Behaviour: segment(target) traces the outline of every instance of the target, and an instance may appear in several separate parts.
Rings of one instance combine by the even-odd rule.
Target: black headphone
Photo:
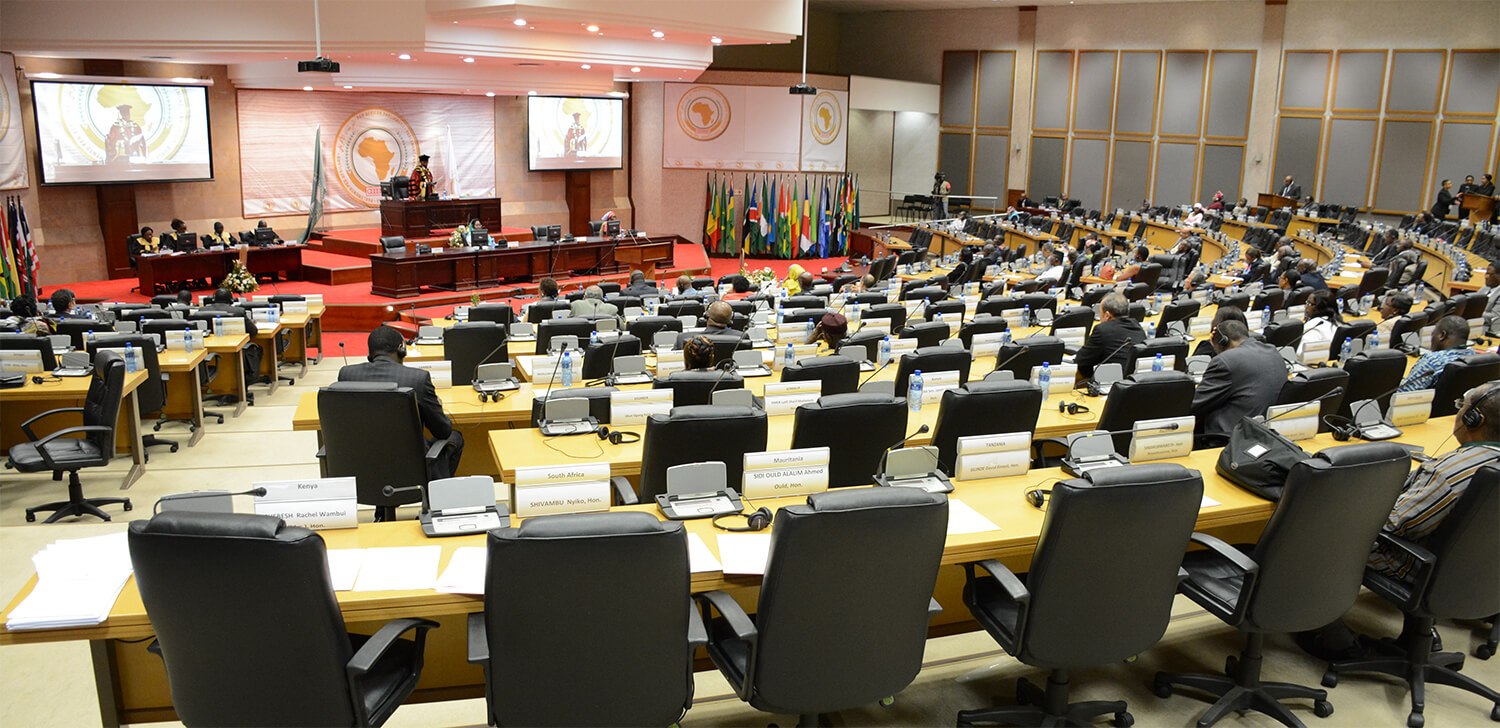
[[[1092,410],[1084,404],[1069,402],[1058,402],[1058,412],[1073,415],[1078,415],[1088,413]]]
[[[486,401],[493,402],[500,402],[506,395],[500,391],[488,392],[477,390],[479,401],[484,404]]]
[[[1322,416],[1322,421],[1328,426],[1331,435],[1335,441],[1342,442],[1348,441],[1358,433],[1359,429],[1352,419],[1337,415]]]
[[[1229,341],[1226,336],[1219,332],[1216,325],[1210,330],[1210,341],[1211,345],[1220,350],[1228,347]]]
[[[774,518],[774,514],[767,507],[762,507],[749,514],[739,513],[724,514],[714,517],[711,525],[721,530],[732,532],[756,532],[764,530],[770,526]],[[746,526],[725,526],[720,523],[721,519],[743,517],[746,522]]]
[[[621,431],[617,430],[612,432],[607,426],[601,426],[596,433],[600,440],[607,440],[612,444],[616,445],[627,444],[638,442],[642,439],[640,434],[627,431]]]
[[[404,338],[393,353],[397,358],[398,362],[404,362],[404,360],[407,356],[408,352]],[[374,362],[379,355],[372,352],[367,355],[367,361]]]
[[[62,377],[54,375],[36,375],[31,377],[31,380],[34,384],[41,385],[48,382],[58,382],[62,381]]]
[[[1034,488],[1025,492],[1025,497],[1028,503],[1032,506],[1039,509],[1043,508],[1051,491],[1050,489],[1044,489]]]
[[[1460,421],[1467,428],[1471,430],[1479,429],[1486,423],[1486,416],[1479,409],[1480,404],[1500,390],[1500,387],[1491,387],[1491,389],[1466,408],[1460,415]]]

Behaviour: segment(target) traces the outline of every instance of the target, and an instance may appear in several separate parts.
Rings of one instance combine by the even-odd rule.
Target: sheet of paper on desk
[[[1202,498],[1200,508],[1205,508],[1218,506],[1222,505],[1222,503],[1205,495]]]
[[[771,543],[771,535],[767,533],[734,533],[717,535],[718,550],[722,564],[722,569],[725,574],[748,574],[759,575],[764,573]]]
[[[688,533],[688,547],[690,566],[690,572],[695,573],[710,572],[723,570],[721,564],[708,547],[700,535],[693,533]]]
[[[129,573],[123,573],[112,579],[99,576],[78,579],[52,578],[38,581],[30,594],[7,616],[6,628],[12,630],[56,628],[97,625],[105,620],[129,577]]]
[[[365,557],[365,549],[332,549],[326,551],[333,590],[338,591],[349,591],[353,590]]]
[[[365,556],[353,590],[358,592],[371,591],[432,589],[436,580],[441,553],[441,545],[414,547],[390,547],[365,549]]]
[[[456,549],[434,587],[437,592],[480,595],[484,594],[487,559],[487,547],[461,547]]]
[[[997,525],[965,503],[955,498],[949,498],[949,516],[947,530],[948,535],[968,534],[1002,530]]]

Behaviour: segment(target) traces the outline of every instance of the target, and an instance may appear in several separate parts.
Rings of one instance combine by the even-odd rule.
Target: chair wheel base
[[[1423,714],[1414,712],[1408,715],[1407,726],[1410,728],[1422,728],[1425,722]]]
[[[1333,714],[1333,706],[1326,699],[1328,694],[1324,690],[1292,684],[1271,682],[1242,684],[1236,679],[1223,675],[1158,673],[1153,682],[1154,692],[1160,697],[1169,697],[1175,684],[1205,692],[1218,699],[1197,722],[1198,728],[1209,728],[1230,712],[1255,711],[1271,717],[1284,725],[1299,727],[1303,725],[1281,701],[1290,699],[1311,698],[1314,702],[1314,714],[1322,717]]]

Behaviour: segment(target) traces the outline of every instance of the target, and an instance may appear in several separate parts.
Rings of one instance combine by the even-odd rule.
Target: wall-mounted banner
[[[427,154],[438,192],[451,196],[494,197],[496,187],[494,154],[495,140],[493,99],[472,96],[384,93],[338,93],[244,90],[237,92],[243,209],[245,218],[306,213],[313,176],[312,140],[319,126],[327,188],[324,212],[371,209],[380,203],[379,183],[398,175],[409,175],[420,154]]]
[[[664,94],[663,121],[663,168],[726,169],[743,171],[790,172],[799,170],[800,96],[789,95],[785,87],[718,85],[666,83]]]
[[[842,172],[846,169],[848,93],[844,91],[820,91],[814,96],[802,96],[801,171]]]
[[[29,185],[14,56],[8,53],[0,53],[0,190],[23,188]]]

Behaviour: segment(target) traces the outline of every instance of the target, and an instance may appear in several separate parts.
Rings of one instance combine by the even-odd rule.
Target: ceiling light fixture
[[[587,31],[593,33],[599,32],[600,27],[596,25],[591,24],[585,27]]]
[[[496,95],[495,92],[489,91],[491,92],[487,92],[484,94],[488,97],[493,97]]]
[[[307,91],[312,91],[314,87],[310,86],[304,86],[302,90]]]
[[[344,85],[343,88],[346,89],[352,89],[355,88],[351,85]]]
[[[178,83],[194,83],[198,81],[198,79],[187,77],[175,77],[171,80]]]
[[[464,63],[474,63],[475,59],[472,57],[465,57],[462,59]]]
[[[534,96],[538,93],[534,90],[529,90],[528,92],[528,96]]]
[[[523,18],[517,18],[513,20],[513,24],[517,26],[527,26],[527,21]]]
[[[630,69],[632,73],[639,73],[641,72],[641,68],[637,66],[635,66]]]
[[[591,65],[586,63],[581,65],[581,69],[585,70],[589,70],[591,69]]]
[[[652,31],[652,36],[655,38],[660,39],[664,38],[664,32],[657,30]]]
[[[807,70],[808,32],[809,13],[808,0],[804,0],[804,10],[803,14],[804,22],[802,37],[803,54],[802,65],[802,78],[801,82],[788,88],[791,95],[813,95],[817,94],[817,89],[809,85],[806,80]]]
[[[411,60],[412,56],[407,53],[402,53],[397,56],[399,60],[407,61],[405,60]]]
[[[717,45],[722,43],[723,39],[717,36],[712,36],[710,39],[711,43]]]

